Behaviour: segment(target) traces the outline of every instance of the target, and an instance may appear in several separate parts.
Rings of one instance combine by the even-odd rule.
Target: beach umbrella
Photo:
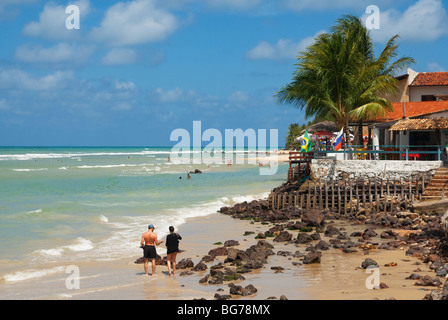
[[[320,122],[312,125],[307,128],[303,131],[302,132],[306,131],[310,133],[327,132],[332,132],[339,131],[339,129],[337,125],[334,122],[325,120],[327,121]]]

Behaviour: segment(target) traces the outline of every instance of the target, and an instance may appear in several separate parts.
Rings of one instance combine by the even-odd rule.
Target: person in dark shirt
[[[166,238],[167,256],[167,263],[169,274],[170,277],[172,272],[174,277],[175,274],[176,264],[176,258],[177,254],[179,251],[179,242],[182,238],[178,233],[174,233],[174,227],[170,225],[169,229],[170,233]]]

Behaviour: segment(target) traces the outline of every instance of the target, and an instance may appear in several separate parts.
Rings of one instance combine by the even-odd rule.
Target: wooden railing
[[[314,159],[314,151],[310,152],[305,152],[291,151],[289,154],[289,162],[288,181],[296,181],[307,176],[309,177],[311,160]]]

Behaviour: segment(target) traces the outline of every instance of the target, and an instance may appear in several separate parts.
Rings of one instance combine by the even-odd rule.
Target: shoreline
[[[269,254],[262,265],[242,273],[244,280],[225,281],[217,284],[199,283],[211,273],[211,267],[224,263],[226,268],[238,270],[244,262],[228,261],[230,254],[217,255],[212,262],[204,262],[205,270],[193,271],[191,267],[184,269],[177,268],[175,277],[169,277],[166,265],[157,265],[156,276],[143,276],[143,265],[135,263],[141,252],[136,246],[135,257],[112,261],[93,261],[76,263],[80,270],[80,289],[68,290],[65,283],[70,275],[65,272],[66,265],[60,267],[64,269],[37,279],[8,284],[0,283],[3,299],[76,300],[186,300],[201,299],[212,300],[221,298],[261,300],[285,298],[291,300],[370,300],[375,299],[422,300],[434,290],[440,290],[445,280],[439,286],[416,285],[417,279],[405,279],[416,273],[422,277],[436,278],[431,260],[423,262],[420,254],[406,255],[411,245],[407,244],[404,238],[397,237],[393,238],[401,242],[395,248],[380,249],[381,244],[390,242],[391,238],[383,238],[384,233],[390,232],[393,228],[369,224],[353,219],[335,217],[330,211],[321,225],[307,230],[288,228],[295,224],[303,227],[303,215],[295,216],[296,212],[276,212],[268,220],[248,218],[253,204],[259,206],[264,200],[255,200],[223,208],[206,216],[189,218],[176,230],[183,238],[180,243],[181,252],[176,259],[178,264],[184,259],[191,259],[194,266],[200,265],[201,259],[209,254],[211,250],[222,248],[225,242],[231,240],[237,241],[238,245],[226,248],[242,254],[262,241],[272,246]],[[367,289],[366,282],[371,275],[359,266],[368,258],[375,260],[379,268],[379,281],[383,289]],[[230,283],[244,288],[250,284],[257,289],[256,293],[245,296],[231,293]],[[304,256],[313,251],[322,252],[319,263],[304,264]],[[352,250],[347,252],[333,244],[340,238],[342,242],[353,243]],[[309,241],[298,241],[299,235],[317,236]],[[257,234],[269,232],[273,234],[263,239],[256,239]],[[279,234],[286,234],[291,237],[282,241],[275,240]],[[328,248],[315,250],[322,242],[329,244]],[[368,229],[376,231],[365,239],[363,235]],[[367,250],[362,248],[369,243],[373,243],[375,248]],[[325,234],[330,227],[338,232],[332,235]],[[268,214],[268,210],[262,209],[258,215]],[[239,216],[238,211],[241,206],[246,207]],[[155,233],[163,231],[157,228]]]
[[[318,244],[318,239],[302,244],[287,242],[276,242],[271,238],[263,239],[273,245],[272,253],[261,268],[244,274],[245,280],[230,281],[236,285],[245,286],[252,284],[257,290],[256,294],[248,296],[232,295],[230,300],[254,300],[279,299],[283,295],[289,300],[370,300],[374,299],[421,300],[434,288],[414,286],[415,280],[405,279],[417,269],[420,275],[436,276],[429,265],[421,262],[417,257],[405,256],[405,248],[392,250],[377,249],[372,251],[367,255],[363,251],[345,253],[333,248],[323,251],[320,264],[303,264],[303,258],[293,257],[294,252],[307,253],[306,249],[311,245]],[[13,285],[36,295],[27,298],[20,294],[14,294],[14,288],[10,287],[10,296],[6,299],[73,300],[186,300],[200,299],[215,300],[215,293],[224,296],[229,294],[229,281],[218,285],[198,283],[210,271],[210,267],[224,261],[227,256],[217,256],[214,261],[205,263],[208,268],[204,271],[195,271],[188,275],[180,274],[191,269],[176,269],[176,277],[168,277],[167,266],[157,265],[155,277],[143,275],[143,266],[128,258],[109,262],[86,262],[78,264],[80,271],[80,290],[69,290],[64,286],[68,276],[64,272],[43,277],[35,281],[23,281]],[[183,259],[190,258],[196,266],[210,250],[223,246],[213,243],[234,240],[239,242],[235,249],[244,250],[257,243],[256,235],[284,222],[263,224],[246,220],[241,220],[216,212],[205,217],[191,218],[177,230],[183,238],[180,242],[180,249],[185,250],[177,255],[177,264]],[[367,289],[365,283],[370,274],[359,267],[366,257],[378,262],[380,274],[380,282],[388,285],[387,289]],[[366,225],[355,225],[345,220],[335,220],[328,224],[342,229],[348,234],[366,229]],[[373,241],[379,240],[379,236],[383,228],[376,228],[378,237],[371,237]],[[288,230],[294,240],[300,232],[293,230]],[[321,239],[328,242],[333,238],[322,235]],[[136,248],[135,260],[139,258],[139,252]],[[397,266],[385,267],[394,261]],[[255,232],[249,235],[244,235],[246,231]],[[8,294],[8,290],[2,294]]]

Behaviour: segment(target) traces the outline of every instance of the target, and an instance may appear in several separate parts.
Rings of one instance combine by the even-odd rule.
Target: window
[[[436,95],[422,95],[421,97],[421,101],[435,101],[438,99],[434,96]]]

